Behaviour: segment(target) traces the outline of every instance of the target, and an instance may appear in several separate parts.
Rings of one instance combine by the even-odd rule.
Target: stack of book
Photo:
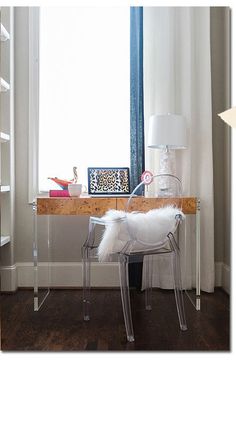
[[[64,189],[60,190],[49,190],[49,197],[70,197],[69,193],[67,189]]]

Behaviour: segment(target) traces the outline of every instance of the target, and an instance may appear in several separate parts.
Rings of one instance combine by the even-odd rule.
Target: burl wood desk
[[[98,197],[63,198],[57,197],[53,198],[45,197],[38,197],[33,204],[34,216],[35,214],[33,258],[34,256],[34,270],[35,274],[34,281],[34,310],[39,310],[51,290],[49,289],[39,305],[38,286],[38,257],[37,234],[37,216],[66,215],[74,215],[101,216],[110,209],[125,210],[126,205],[128,198],[112,197]],[[187,215],[195,215],[196,219],[196,296],[194,299],[186,292],[194,307],[198,310],[200,309],[200,200],[195,197],[185,197],[180,199],[136,197],[132,199],[132,206],[129,210],[147,211],[152,208],[157,208],[174,202],[178,206],[182,205],[183,212]]]

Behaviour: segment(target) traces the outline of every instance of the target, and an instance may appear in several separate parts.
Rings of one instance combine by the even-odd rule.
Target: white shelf
[[[5,132],[0,132],[0,142],[2,143],[7,142],[11,139],[10,138],[9,134],[3,133]]]
[[[1,229],[0,233],[1,266],[13,266],[15,263],[15,248],[14,239],[15,221],[14,217],[15,205],[15,161],[14,138],[14,63],[15,59],[14,54],[14,7],[10,6],[2,6],[0,9],[0,62],[0,110],[1,114],[0,121],[0,160],[2,179],[0,186]],[[11,292],[14,288],[14,278],[11,274],[3,278],[2,283],[3,290]]]
[[[5,92],[9,90],[10,88],[9,82],[8,84],[3,78],[0,78],[0,92]]]
[[[10,190],[10,186],[8,185],[2,185],[1,188],[1,192],[9,192]]]
[[[10,39],[10,36],[8,32],[2,24],[1,23],[0,34],[0,39],[2,42],[6,41]]]
[[[1,236],[1,240],[0,245],[1,247],[5,245],[10,242],[10,236]]]

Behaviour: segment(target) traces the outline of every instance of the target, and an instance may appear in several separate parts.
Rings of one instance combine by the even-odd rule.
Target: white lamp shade
[[[148,147],[152,148],[161,149],[167,147],[170,149],[187,149],[187,135],[186,120],[182,115],[170,114],[165,115],[151,115],[149,122],[148,143]]]
[[[217,115],[220,116],[223,121],[224,121],[230,126],[234,128],[236,128],[236,107],[231,108]]]

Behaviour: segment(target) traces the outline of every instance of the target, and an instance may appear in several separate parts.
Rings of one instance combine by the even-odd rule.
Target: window
[[[40,11],[39,28],[39,114],[35,127],[35,140],[38,140],[38,191],[46,191],[56,187],[47,177],[73,179],[73,165],[78,167],[79,182],[87,185],[87,166],[109,166],[118,167],[129,166],[130,152],[130,93],[129,70],[129,7],[41,7]],[[31,94],[35,96],[35,89],[31,89]],[[30,31],[36,32],[33,24]],[[33,61],[37,64],[37,56]],[[36,51],[34,46],[32,53]]]

